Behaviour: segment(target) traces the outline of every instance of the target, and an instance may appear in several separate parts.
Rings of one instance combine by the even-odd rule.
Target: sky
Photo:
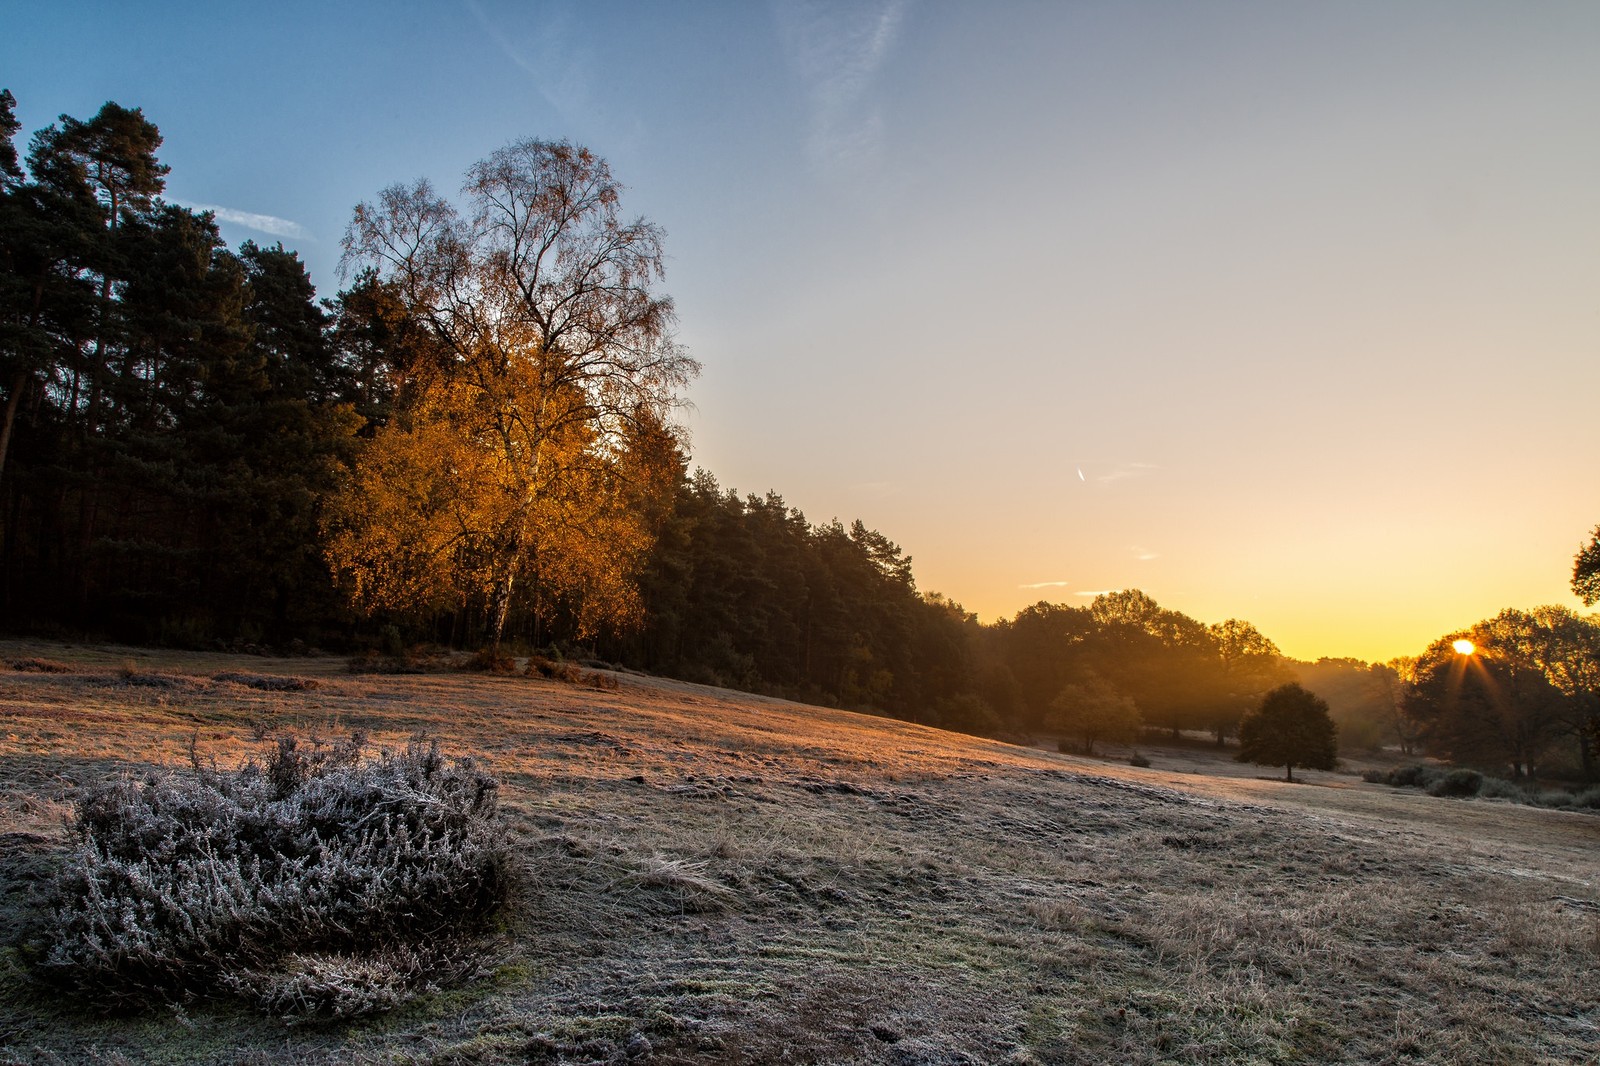
[[[163,130],[169,200],[214,210],[229,243],[281,241],[301,254],[323,296],[339,290],[339,242],[356,203],[419,176],[454,190],[470,163],[519,138],[570,139],[604,156],[626,188],[622,208],[664,227],[679,339],[704,366],[684,415],[694,462],[740,493],[777,492],[814,522],[861,519],[912,555],[917,582],[993,622],[1040,600],[1084,605],[1099,591],[1134,587],[1202,621],[1247,618],[1291,656],[1388,660],[1508,607],[1581,606],[1568,589],[1573,556],[1600,518],[1600,57],[1600,3],[1575,2],[940,2],[911,0],[631,3],[500,0],[129,4],[59,1],[16,6],[0,46],[0,85],[14,92],[25,136],[64,113],[87,119],[107,100],[138,107]]]

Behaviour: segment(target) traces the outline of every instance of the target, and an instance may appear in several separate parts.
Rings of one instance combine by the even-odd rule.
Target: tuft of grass
[[[122,1008],[223,991],[244,997],[275,1015],[348,1017],[388,1009],[444,980],[462,977],[476,966],[475,939],[508,892],[510,867],[496,805],[497,783],[470,759],[446,759],[435,744],[415,739],[402,751],[364,760],[360,736],[344,744],[304,746],[285,736],[262,764],[252,760],[231,771],[208,770],[194,757],[189,772],[157,771],[92,791],[80,803],[73,828],[74,848],[55,885],[48,928],[32,944],[38,976],[103,1007]]]

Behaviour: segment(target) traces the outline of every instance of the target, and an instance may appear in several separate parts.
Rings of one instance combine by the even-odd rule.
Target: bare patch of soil
[[[486,755],[498,777],[527,876],[504,929],[505,950],[484,980],[371,1022],[290,1029],[221,1004],[179,1003],[170,1012],[113,1020],[37,993],[11,947],[0,964],[0,1062],[746,1063],[1589,1062],[1600,1043],[1600,1004],[1592,979],[1600,948],[1600,817],[1492,802],[1437,799],[1316,772],[1289,786],[1262,769],[1150,748],[1151,769],[1018,747],[887,720],[625,674],[607,691],[516,675],[348,675],[341,661],[167,653],[15,642],[0,644],[0,662],[49,659],[67,672],[0,671],[0,924],[19,926],[58,852],[62,820],[85,784],[147,765],[185,762],[192,741],[203,757],[234,763],[280,731],[336,738],[358,728],[393,748],[426,731],[453,753]],[[110,683],[133,655],[140,673],[179,679],[165,687]],[[216,680],[227,674],[315,680],[314,687]]]

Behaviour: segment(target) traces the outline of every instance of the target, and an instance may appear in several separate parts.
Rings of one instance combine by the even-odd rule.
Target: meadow
[[[1273,768],[1240,766],[1200,749],[1146,748],[1150,769],[1003,743],[896,721],[626,673],[607,673],[605,686],[472,673],[350,674],[343,658],[277,658],[14,641],[0,643],[0,926],[17,931],[38,918],[38,894],[60,861],[75,800],[96,782],[197,756],[232,766],[286,733],[332,741],[358,731],[389,748],[425,732],[451,754],[483,756],[496,776],[520,877],[477,976],[386,1014],[348,1022],[286,1024],[228,1000],[194,1000],[111,1017],[36,986],[14,941],[0,955],[0,1062],[7,1063],[1076,1063],[1575,1063],[1600,1061],[1600,816],[1478,799],[1448,799],[1362,782],[1351,767],[1286,784]],[[286,676],[316,684],[274,691]]]

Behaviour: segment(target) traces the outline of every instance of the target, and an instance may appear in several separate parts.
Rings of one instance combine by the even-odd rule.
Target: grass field
[[[1240,767],[1200,751],[1151,749],[1149,770],[940,732],[905,723],[624,674],[613,691],[535,679],[458,674],[349,675],[342,660],[262,658],[9,641],[0,645],[0,926],[20,928],[62,848],[64,822],[85,785],[153,764],[187,764],[189,746],[225,765],[262,751],[266,739],[284,731],[333,739],[359,729],[390,747],[426,731],[450,753],[485,755],[495,772],[524,878],[478,982],[441,991],[397,1012],[354,1023],[286,1025],[227,1002],[193,1002],[116,1018],[46,996],[29,982],[13,945],[0,960],[0,1062],[144,1063],[1092,1063],[1579,1063],[1600,1061],[1600,816],[1475,800],[1446,800],[1316,771],[1290,786],[1272,769]],[[305,691],[262,691],[252,677],[315,678]],[[28,658],[53,660],[65,673],[12,668]]]

